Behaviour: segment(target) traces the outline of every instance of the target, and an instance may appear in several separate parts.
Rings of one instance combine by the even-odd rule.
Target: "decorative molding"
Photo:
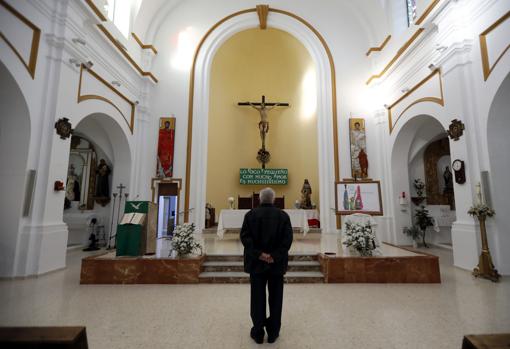
[[[95,4],[93,0],[85,0],[85,2],[92,10],[100,20],[104,22],[108,20],[108,19],[104,14]]]
[[[142,76],[146,76],[150,77],[156,84],[158,80],[151,72],[147,72],[143,70],[117,40],[106,28],[104,25],[100,24],[96,26],[100,29],[100,30],[110,41],[118,50],[128,61]]]
[[[449,137],[454,141],[458,141],[463,134],[465,129],[465,125],[462,121],[457,119],[453,119],[450,124],[448,130],[446,131]]]
[[[13,51],[14,53],[26,68],[32,78],[35,79],[35,74],[38,55],[38,51],[40,39],[41,31],[38,27],[10,5],[4,0],[0,0],[0,5],[4,7],[4,8],[32,30],[33,31],[31,44],[30,55],[28,62],[27,63],[20,53],[16,48],[7,38],[4,33],[0,32],[0,36]]]
[[[421,23],[425,20],[435,7],[439,4],[440,0],[433,0],[428,6],[425,10],[415,22],[415,25],[421,25]]]
[[[390,40],[391,39],[391,35],[388,35],[380,46],[376,47],[372,47],[367,51],[366,56],[368,56],[373,52],[378,52],[382,51]]]
[[[267,28],[267,19],[269,11],[269,5],[257,5],[256,8],[257,14],[259,18],[260,28],[262,30],[268,29]]]
[[[158,79],[150,72],[144,71],[140,66],[131,56],[127,51],[118,41],[106,28],[103,24],[98,24],[97,26],[100,30],[106,37],[118,50],[127,60],[135,69],[141,75],[145,77],[149,77],[151,79],[156,83],[158,83]],[[85,0],[85,2],[92,10],[100,20],[104,22],[108,20],[104,15],[95,5],[92,0]]]
[[[207,31],[198,44],[193,59],[192,66],[190,72],[189,94],[188,115],[186,161],[186,167],[184,205],[184,221],[188,222],[189,218],[191,165],[192,147],[193,123],[193,108],[194,96],[195,74],[197,59],[201,49],[204,43],[211,33],[228,20],[244,14],[257,12],[257,8],[252,8],[239,11],[226,16],[216,23]],[[327,55],[330,66],[331,76],[332,110],[332,121],[333,145],[335,182],[340,180],[338,133],[337,110],[336,81],[336,75],[333,57],[331,52],[324,38],[312,25],[302,18],[292,13],[282,10],[269,8],[268,11],[288,16],[298,21],[309,29],[318,39],[321,43]],[[336,217],[337,228],[340,228],[340,216]]]
[[[140,38],[133,32],[131,34],[134,39],[139,45],[142,49],[148,49],[152,50],[153,53],[156,54],[158,53],[155,47],[151,44],[143,44]]]
[[[441,69],[436,69],[426,77],[414,86],[406,93],[388,107],[388,112],[389,130],[390,134],[391,134],[395,126],[403,114],[413,106],[420,103],[425,102],[430,102],[438,104],[444,107],[444,101],[443,86],[441,76]],[[427,82],[432,79],[437,74],[439,79],[440,92],[441,98],[433,97],[426,97],[420,98],[414,101],[407,106],[397,117],[393,122],[392,109],[401,102],[421,87]]]
[[[123,94],[119,91],[103,78],[91,69],[86,67],[82,64],[80,69],[80,73],[78,89],[77,102],[78,103],[88,100],[99,100],[107,103],[114,107],[122,116],[127,124],[132,134],[133,134],[134,130],[135,103],[129,99]],[[115,105],[112,101],[102,96],[89,94],[87,95],[81,95],[82,82],[83,72],[85,70],[97,80],[125,101],[131,106],[131,113],[129,121],[119,107]]]
[[[486,82],[495,67],[501,59],[510,48],[510,44],[508,44],[501,54],[498,57],[492,65],[490,64],[489,59],[487,41],[487,36],[495,29],[501,24],[507,20],[510,16],[510,11],[509,11],[479,35],[480,45],[481,51],[484,79]]]
[[[411,45],[424,31],[426,29],[422,28],[419,28],[403,46],[398,50],[396,54],[390,61],[383,69],[379,74],[372,75],[367,81],[366,84],[368,85],[375,79],[377,79],[383,76],[390,68]]]

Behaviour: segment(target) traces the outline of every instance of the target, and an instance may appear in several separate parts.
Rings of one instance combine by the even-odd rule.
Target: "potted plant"
[[[408,236],[412,238],[413,242],[413,247],[416,248],[418,247],[417,242],[420,237],[422,237],[423,233],[421,229],[418,226],[414,225],[410,226],[412,227],[406,227],[403,229],[403,233]]]
[[[422,205],[421,207],[416,209],[415,214],[415,223],[422,231],[422,240],[424,247],[428,247],[425,240],[426,231],[427,227],[435,225],[434,224],[434,220],[432,216],[430,216],[429,211]]]
[[[172,240],[172,247],[176,252],[178,257],[184,257],[190,255],[194,252],[198,252],[198,254],[202,255],[202,246],[194,239],[193,234],[195,227],[194,223],[183,223],[185,224],[179,225],[175,228],[174,233]]]

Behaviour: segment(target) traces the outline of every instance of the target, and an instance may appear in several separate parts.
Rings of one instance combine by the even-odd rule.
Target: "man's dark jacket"
[[[256,273],[269,272],[272,274],[285,274],[288,264],[288,252],[292,243],[293,237],[293,233],[290,219],[287,213],[271,204],[261,204],[259,207],[251,210],[245,215],[243,225],[240,233],[240,237],[244,247],[244,268],[246,273]],[[262,252],[270,254],[275,262],[270,264],[258,259]]]

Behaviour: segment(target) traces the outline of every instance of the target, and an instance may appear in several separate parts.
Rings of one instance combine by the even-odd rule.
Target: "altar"
[[[222,239],[227,229],[241,229],[245,214],[250,210],[247,209],[222,209],[219,215],[217,233],[218,237]],[[285,209],[284,211],[290,216],[292,228],[301,230],[305,236],[310,229],[308,222],[309,219],[319,219],[319,215],[318,211],[314,209],[310,210],[298,209]]]

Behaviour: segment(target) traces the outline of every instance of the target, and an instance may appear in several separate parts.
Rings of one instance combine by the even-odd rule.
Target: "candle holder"
[[[484,204],[479,204],[472,207],[467,213],[478,218],[480,225],[480,230],[482,246],[482,250],[480,255],[479,260],[478,266],[474,268],[473,273],[474,277],[480,277],[488,279],[494,282],[498,282],[501,276],[495,268],[493,263],[488,244],[486,228],[485,222],[487,217],[491,217],[496,213],[491,208]]]

